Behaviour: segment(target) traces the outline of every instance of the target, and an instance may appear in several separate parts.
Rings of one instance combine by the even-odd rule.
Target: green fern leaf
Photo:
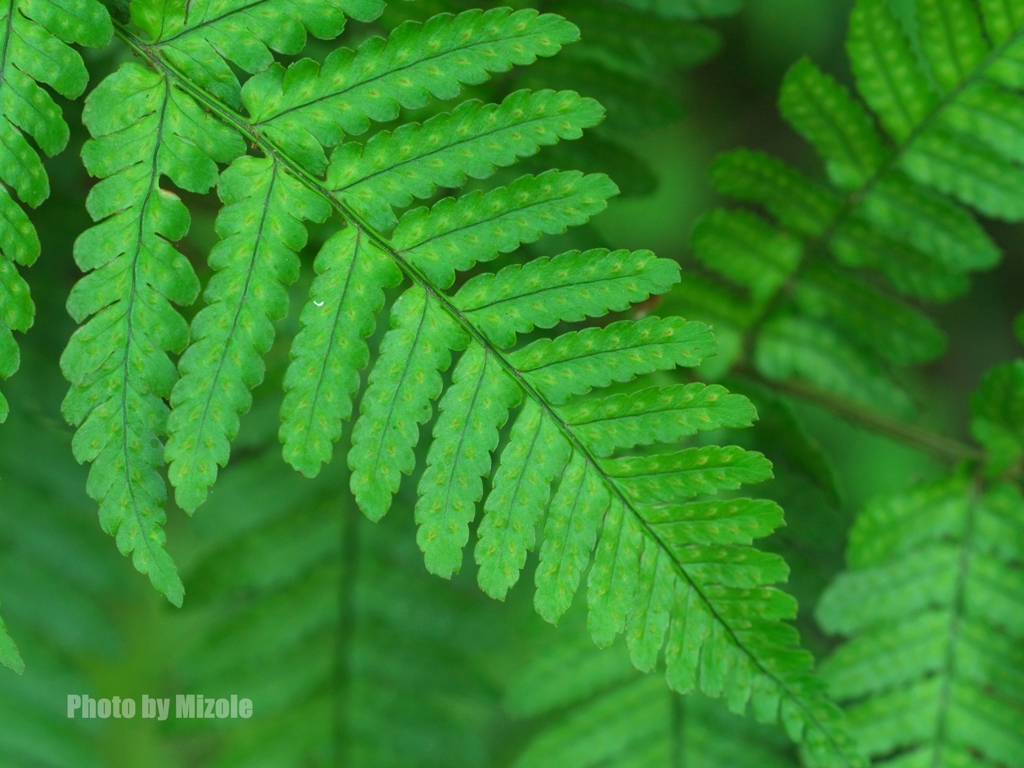
[[[750,401],[741,396],[729,394],[722,386],[695,384],[651,388],[628,394],[620,394],[601,399],[595,398],[579,401],[557,409],[558,416],[572,428],[572,432],[597,456],[606,457],[619,449],[654,443],[678,444],[682,439],[698,432],[727,428],[737,429],[751,426],[757,415]]]
[[[881,366],[833,329],[793,316],[781,316],[767,323],[759,337],[755,351],[755,359],[759,370],[771,380],[802,379],[825,390],[865,404],[883,404],[897,412],[910,412],[913,406],[906,394],[889,380]]]
[[[33,325],[35,310],[27,285],[15,265],[31,266],[40,254],[39,238],[23,209],[14,201],[12,192],[31,207],[37,207],[49,196],[49,183],[40,158],[25,139],[26,132],[49,157],[64,150],[70,131],[62,118],[61,109],[38,83],[44,83],[66,98],[76,99],[85,88],[89,77],[81,57],[67,42],[100,48],[109,40],[113,30],[105,9],[93,0],[72,0],[59,4],[7,1],[0,9],[0,47],[4,52],[0,64],[0,180],[0,380],[14,375],[20,364],[20,353],[11,331],[25,332]],[[0,392],[0,423],[6,420],[10,406]]]
[[[806,268],[794,291],[794,301],[807,316],[829,320],[836,327],[883,359],[899,364],[925,363],[940,357],[945,350],[945,337],[932,320],[921,312],[830,265],[820,265]]]
[[[706,266],[727,279],[748,289],[755,302],[762,302],[774,295],[783,285],[798,265],[802,255],[802,245],[798,239],[778,230],[753,213],[739,210],[715,209],[700,219],[695,226],[691,239],[694,255]]]
[[[450,99],[459,95],[462,85],[484,82],[491,72],[503,72],[515,65],[531,64],[538,56],[550,56],[579,37],[577,28],[560,17],[527,9],[513,12],[510,8],[498,8],[485,12],[474,10],[455,16],[440,14],[424,24],[409,22],[396,29],[388,40],[376,37],[367,40],[354,52],[344,48],[334,51],[321,66],[306,58],[286,69],[277,64],[246,83],[243,97],[255,128],[312,171],[320,174],[328,166],[323,148],[340,144],[345,134],[358,135],[369,129],[370,121],[385,122],[398,117],[399,109],[423,107],[431,98]]]
[[[360,383],[358,372],[369,363],[369,350],[364,340],[374,330],[376,314],[384,304],[383,288],[395,286],[401,279],[400,273],[386,253],[360,230],[350,227],[339,232],[325,243],[314,264],[318,275],[309,291],[311,299],[303,309],[300,319],[302,329],[293,342],[291,352],[293,360],[284,380],[285,399],[281,409],[281,439],[286,460],[309,478],[318,475],[322,463],[330,460],[333,451],[332,444],[340,437],[342,421],[351,417],[353,399]]]
[[[620,321],[601,329],[595,328],[565,334],[555,339],[541,339],[513,353],[508,359],[530,386],[535,387],[547,402],[557,405],[564,403],[572,396],[585,394],[596,388],[606,387],[613,382],[628,382],[641,375],[678,366],[695,366],[714,351],[714,340],[706,326],[676,318],[663,319],[652,317],[639,321]]]
[[[500,254],[513,251],[522,244],[534,242],[545,234],[561,234],[569,227],[584,223],[607,206],[607,200],[619,191],[604,174],[584,175],[578,172],[560,172],[553,170],[536,177],[524,176],[509,185],[486,193],[472,192],[458,199],[446,198],[430,209],[418,207],[403,216],[391,238],[396,250],[428,279],[441,288],[449,288],[455,282],[455,272],[467,270],[476,263],[490,261]]]
[[[935,106],[937,99],[921,69],[900,23],[885,0],[864,0],[855,4],[851,14],[847,44],[852,69],[857,79],[858,90],[879,118],[882,125],[894,140],[904,142],[928,116]]]
[[[562,139],[579,139],[583,129],[593,127],[603,118],[603,110],[598,103],[568,91],[518,91],[505,98],[501,105],[487,105],[472,101],[463,102],[450,114],[437,115],[421,125],[409,123],[393,132],[382,131],[364,145],[353,142],[343,144],[333,152],[327,174],[329,187],[371,226],[381,230],[390,230],[398,223],[391,209],[407,207],[415,198],[430,199],[437,187],[457,188],[464,185],[468,177],[481,180],[490,177],[498,167],[508,166]]]
[[[828,589],[818,608],[818,618],[826,630],[852,636],[826,663],[822,670],[834,694],[849,703],[850,720],[864,747],[884,765],[911,764],[1017,765],[1024,750],[1024,741],[1016,724],[1022,696],[1016,671],[1020,662],[1019,643],[1024,626],[1017,618],[1024,591],[1019,572],[1022,554],[1021,527],[1024,517],[1024,501],[1017,487],[1002,483],[980,494],[966,477],[956,476],[868,506],[852,530],[848,558],[851,567]]]
[[[570,455],[570,447],[555,422],[535,400],[528,400],[514,424],[509,443],[502,452],[492,489],[485,502],[483,515],[478,531],[479,540],[475,551],[479,586],[491,597],[503,600],[511,587],[516,583],[536,540],[536,529],[548,506],[553,479],[561,475]]]
[[[429,571],[447,578],[460,570],[463,550],[469,539],[469,525],[475,517],[477,503],[483,495],[483,479],[490,473],[491,455],[498,442],[498,430],[507,420],[509,409],[517,404],[521,395],[516,383],[487,349],[472,343],[453,371],[452,383],[439,404],[440,416],[433,432],[434,439],[427,457],[427,467],[419,486],[420,496],[415,509],[415,518],[420,527],[417,538]]]
[[[568,609],[578,588],[581,575],[589,562],[596,542],[599,528],[610,501],[609,493],[600,475],[582,454],[574,454],[564,472],[558,490],[551,503],[544,529],[544,541],[536,574],[536,590],[534,603],[537,611],[545,620],[556,623]]]
[[[217,230],[222,239],[210,254],[210,265],[217,271],[204,293],[208,306],[193,319],[190,345],[179,363],[181,377],[170,396],[172,411],[168,421],[169,437],[165,451],[177,504],[190,513],[203,502],[216,477],[218,467],[227,464],[230,440],[237,434],[240,416],[252,405],[249,390],[262,380],[264,371],[262,357],[270,348],[274,335],[273,322],[287,315],[288,297],[283,287],[298,279],[299,263],[296,253],[307,242],[303,220],[322,221],[331,213],[328,204],[288,174],[277,162],[269,159],[239,158],[222,175],[217,190],[225,205],[218,217]]]
[[[450,365],[451,349],[462,349],[467,343],[466,335],[443,310],[436,299],[417,286],[408,290],[394,305],[391,315],[392,330],[385,335],[378,358],[370,373],[368,387],[361,401],[360,414],[353,429],[349,465],[352,472],[351,489],[362,510],[372,519],[380,519],[390,507],[393,494],[397,491],[401,475],[410,473],[416,464],[413,449],[419,438],[419,425],[429,420],[432,411],[431,402],[440,395],[442,388],[440,372]]]
[[[88,493],[99,502],[101,524],[140,571],[148,574],[155,587],[178,605],[184,589],[163,544],[165,485],[157,470],[164,463],[159,438],[165,431],[167,409],[163,399],[169,396],[177,376],[165,352],[183,350],[188,338],[188,327],[169,302],[191,304],[200,287],[189,263],[169,244],[187,233],[189,213],[174,193],[159,188],[160,175],[167,175],[179,188],[204,193],[218,181],[215,160],[227,161],[244,151],[241,140],[158,74],[129,63],[97,87],[87,100],[83,119],[94,137],[82,151],[89,172],[104,179],[91,190],[87,203],[91,215],[101,223],[81,234],[75,245],[76,262],[88,274],[75,287],[68,300],[68,311],[79,323],[93,317],[74,333],[61,359],[62,370],[72,385],[62,407],[66,420],[79,427],[73,444],[76,459],[93,462],[89,477]]]
[[[571,251],[550,259],[543,257],[523,265],[509,265],[496,274],[481,274],[468,281],[454,297],[454,304],[494,343],[503,349],[514,345],[517,333],[528,333],[537,328],[551,328],[560,322],[579,322],[588,317],[601,317],[610,312],[626,310],[630,305],[667,291],[678,279],[678,266],[670,260],[658,259],[649,251],[608,251],[596,249],[585,252]]]
[[[879,170],[886,158],[886,152],[870,118],[866,112],[850,95],[847,90],[823,73],[805,58],[790,68],[781,89],[780,110],[787,121],[811,143],[826,162],[830,179],[842,188],[856,189],[868,182]]]

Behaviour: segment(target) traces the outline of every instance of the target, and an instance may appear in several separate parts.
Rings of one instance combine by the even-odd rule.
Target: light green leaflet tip
[[[1024,361],[1018,360],[995,367],[983,378],[978,390],[971,399],[971,410],[972,414],[971,431],[987,450],[987,470],[990,475],[997,476],[1019,466],[1024,459]]]
[[[401,475],[410,473],[415,465],[414,447],[419,437],[419,425],[431,417],[433,400],[440,395],[442,388],[441,372],[451,364],[451,350],[463,348],[468,340],[465,334],[441,308],[436,299],[417,286],[407,290],[391,309],[391,330],[385,335],[377,360],[370,373],[368,387],[362,398],[359,417],[353,429],[349,465],[352,471],[351,488],[360,506],[370,519],[378,519],[385,514],[398,487]]]
[[[451,385],[440,402],[440,416],[433,432],[434,439],[427,457],[427,467],[419,485],[419,498],[415,510],[415,519],[419,526],[417,541],[424,552],[428,570],[447,578],[460,570],[463,550],[469,538],[469,525],[476,516],[476,504],[483,495],[483,481],[491,469],[491,454],[498,442],[498,431],[507,419],[509,408],[518,403],[522,394],[512,377],[501,368],[499,361],[479,344],[473,344],[461,358],[453,373]]]

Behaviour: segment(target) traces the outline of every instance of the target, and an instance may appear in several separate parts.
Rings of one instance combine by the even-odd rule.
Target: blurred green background
[[[70,255],[75,236],[89,224],[82,203],[91,183],[76,156],[85,138],[79,119],[81,104],[61,102],[73,132],[68,151],[47,163],[54,194],[33,216],[43,241],[43,257],[27,274],[39,309],[35,326],[23,341],[23,369],[6,386],[13,415],[0,429],[0,599],[5,619],[29,666],[23,678],[0,672],[0,766],[151,767],[205,766],[525,767],[548,728],[591,706],[607,707],[607,734],[626,730],[635,741],[638,766],[796,765],[785,739],[727,715],[716,704],[670,696],[658,677],[640,678],[616,651],[593,650],[576,607],[558,630],[543,624],[531,609],[531,566],[505,605],[487,600],[476,587],[471,558],[452,584],[427,576],[414,542],[411,480],[383,524],[371,525],[353,508],[340,455],[315,483],[300,479],[280,461],[276,438],[279,384],[320,231],[304,255],[307,276],[294,287],[292,310],[268,359],[268,373],[233,449],[232,464],[193,521],[170,505],[167,549],[181,566],[187,589],[185,607],[177,611],[156,594],[97,526],[95,504],[85,496],[85,470],[71,459],[70,431],[59,414],[65,388],[57,358],[74,326],[63,305],[79,273]],[[750,0],[738,16],[707,22],[722,35],[721,51],[705,65],[673,74],[666,84],[679,114],[660,124],[608,128],[614,139],[648,163],[655,176],[614,202],[586,237],[619,247],[644,248],[688,264],[688,235],[696,219],[717,201],[706,176],[715,153],[740,145],[770,151],[816,178],[824,177],[820,162],[777,114],[777,91],[785,69],[804,55],[849,83],[843,44],[849,0]],[[853,426],[814,406],[795,404],[798,414],[836,467],[837,498],[783,466],[768,493],[784,502],[789,526],[769,545],[785,553],[794,570],[790,585],[806,612],[823,585],[841,568],[843,539],[852,516],[867,499],[937,474],[941,467],[924,454]],[[1010,326],[1020,310],[1024,263],[1017,229],[991,226],[1007,257],[997,270],[979,277],[968,295],[940,309],[937,316],[950,336],[947,356],[920,372],[921,422],[950,436],[966,437],[966,399],[986,367],[1019,354]],[[236,694],[254,699],[253,720],[66,720],[67,693],[122,697]],[[183,194],[193,213],[193,230],[181,247],[206,280],[205,256],[213,242],[214,202]],[[116,45],[85,55],[95,82],[129,56]],[[382,26],[448,5],[400,2]],[[573,670],[599,667],[601,685],[574,689]],[[830,645],[804,616],[800,628],[816,654]],[[600,734],[577,733],[565,750],[597,749]],[[554,242],[540,242],[537,251],[557,253]],[[351,41],[382,27],[356,29]]]

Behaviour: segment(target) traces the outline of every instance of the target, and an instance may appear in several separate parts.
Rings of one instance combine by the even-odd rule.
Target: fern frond
[[[215,482],[218,465],[227,464],[230,440],[238,433],[239,417],[252,405],[249,390],[263,380],[263,358],[275,338],[273,323],[287,315],[288,297],[284,287],[298,279],[299,261],[296,254],[305,244],[307,236],[303,220],[322,222],[330,214],[330,205],[288,174],[275,160],[244,157],[235,161],[221,176],[217,191],[225,205],[217,218],[217,232],[222,238],[210,254],[210,266],[217,271],[203,294],[208,306],[195,316],[191,329],[191,343],[178,365],[181,376],[170,396],[172,409],[167,426],[169,437],[165,451],[177,504],[190,513],[205,500],[208,488]]]
[[[413,472],[420,426],[432,418],[432,402],[445,393],[418,493],[418,539],[429,569],[448,577],[458,571],[504,421],[515,419],[480,524],[480,582],[500,596],[515,582],[546,512],[535,602],[543,617],[556,622],[567,609],[598,547],[601,565],[590,568],[596,637],[606,643],[625,630],[634,664],[649,671],[663,655],[669,684],[681,693],[699,689],[765,721],[781,721],[814,766],[862,766],[790,625],[796,604],[773,586],[787,574],[781,560],[750,548],[753,535],[766,533],[779,522],[777,508],[747,499],[713,500],[713,495],[771,476],[765,457],[736,447],[700,446],[668,454],[608,456],[610,445],[625,445],[639,421],[672,411],[654,441],[752,419],[750,407],[717,388],[637,392],[629,384],[640,376],[697,365],[716,351],[709,327],[677,317],[648,317],[564,332],[509,349],[519,333],[619,310],[674,283],[677,271],[644,252],[575,252],[467,283],[457,298],[449,294],[460,273],[587,220],[605,208],[617,187],[603,175],[548,171],[487,192],[478,190],[403,214],[389,238],[313,172],[323,169],[321,150],[405,107],[423,106],[431,95],[454,97],[461,84],[554,51],[577,36],[574,27],[558,17],[502,10],[440,17],[330,56],[320,70],[308,62],[270,69],[247,82],[243,95],[249,116],[235,113],[199,87],[158,49],[121,32],[169,88],[181,88],[267,157],[239,159],[222,177],[229,206],[220,216],[223,240],[213,254],[214,277],[207,295],[216,302],[195,317],[193,346],[183,355],[167,454],[173,463],[192,419],[189,402],[210,403],[216,429],[185,448],[200,448],[214,472],[261,370],[271,317],[282,315],[280,286],[305,235],[299,218],[322,219],[329,204],[345,221],[345,229],[325,246],[293,354],[281,432],[290,462],[314,475],[350,410],[375,312],[399,271],[411,284],[396,302],[351,433],[350,486],[365,515],[377,520],[387,511],[404,475]],[[605,429],[568,420],[582,414],[588,394],[621,383],[628,404],[598,404],[610,417]],[[212,474],[196,483],[172,464],[171,476],[186,506],[199,501]],[[498,326],[482,308],[502,300],[518,313],[510,325]],[[254,313],[251,326],[238,326],[238,348],[220,333],[242,309]],[[367,197],[367,211],[386,211],[415,197]],[[232,174],[259,168],[261,174],[236,193]],[[243,276],[266,281],[246,304]],[[481,145],[478,150],[491,165],[510,159]],[[693,526],[705,533],[707,544],[694,544],[684,533]],[[704,410],[686,414],[688,398],[700,395]],[[280,179],[282,196],[271,200],[269,179]],[[538,308],[541,289],[559,298]],[[457,357],[450,386],[441,375]],[[450,35],[464,31],[472,52]],[[263,213],[277,225],[259,230]],[[426,66],[432,41],[440,52]],[[573,280],[566,266],[584,266]]]
[[[1022,702],[1019,646],[1024,628],[1019,620],[1024,588],[1019,574],[1023,552],[1024,499],[1017,487],[1003,482],[981,493],[967,477],[955,476],[873,504],[864,510],[852,531],[848,556],[850,568],[826,592],[817,610],[824,629],[852,637],[822,667],[832,693],[848,703],[851,722],[863,746],[884,765],[1019,765],[1024,743],[1017,723]]]
[[[48,157],[63,151],[70,134],[59,107],[40,83],[45,84],[64,97],[76,99],[85,89],[89,77],[80,55],[68,44],[75,43],[92,47],[103,47],[111,37],[112,27],[105,8],[94,0],[78,0],[57,4],[9,0],[0,7],[0,197],[0,380],[14,375],[20,364],[20,354],[12,331],[26,332],[34,322],[35,309],[29,290],[16,265],[31,266],[41,253],[38,235],[23,209],[15,201],[13,195],[35,209],[49,196],[49,182],[41,160],[26,139],[26,133]],[[8,417],[9,405],[0,392],[0,423]]]
[[[384,122],[397,118],[400,108],[422,108],[431,98],[452,99],[459,94],[463,85],[486,81],[492,72],[505,72],[513,66],[530,64],[539,56],[551,56],[578,37],[578,29],[560,17],[527,9],[496,8],[489,11],[471,10],[456,16],[441,14],[422,24],[407,22],[396,29],[387,40],[373,36],[354,51],[342,48],[331,53],[321,66],[307,58],[286,69],[276,64],[246,83],[243,98],[255,128],[314,173],[322,173],[328,164],[323,149],[340,144],[345,135],[359,135],[368,129],[371,121]]]
[[[227,162],[245,150],[241,139],[160,75],[134,64],[126,64],[97,87],[87,98],[84,119],[94,137],[82,151],[88,171],[103,180],[92,189],[86,202],[91,216],[100,223],[83,233],[74,244],[78,266],[89,274],[77,283],[68,300],[68,313],[85,324],[71,337],[60,363],[72,386],[61,408],[66,419],[78,427],[73,444],[76,459],[92,462],[87,492],[99,503],[101,524],[125,555],[132,553],[135,567],[175,604],[182,602],[183,588],[173,563],[163,548],[166,489],[158,470],[163,464],[161,437],[166,430],[167,408],[165,402],[178,376],[166,353],[183,350],[189,338],[187,325],[170,303],[191,304],[200,286],[189,262],[170,245],[187,233],[190,214],[175,194],[159,187],[163,174],[184,190],[204,193],[217,182],[216,161]]]
[[[67,693],[95,691],[95,680],[81,662],[84,656],[104,663],[123,657],[124,650],[107,606],[124,596],[120,558],[110,552],[106,537],[95,528],[93,503],[82,492],[86,474],[70,456],[67,433],[50,421],[14,413],[4,429],[11,438],[0,445],[0,586],[5,616],[24,653],[25,671],[23,675],[0,674],[0,763],[14,767],[46,765],[55,768],[104,768],[99,744],[106,735],[80,718],[68,719],[65,704]],[[57,382],[35,379],[28,386],[47,388]]]
[[[445,584],[427,575],[413,539],[412,520],[396,516],[372,526],[360,521],[356,508],[338,510],[346,479],[336,466],[313,481],[304,480],[269,453],[224,470],[220,488],[194,522],[199,535],[189,558],[190,605],[194,615],[186,619],[194,645],[178,670],[184,680],[217,696],[236,689],[251,692],[260,714],[217,735],[207,764],[210,768],[355,765],[364,768],[475,768],[489,763],[488,739],[499,714],[497,698],[483,672],[486,654],[499,648],[501,618],[472,584]]]

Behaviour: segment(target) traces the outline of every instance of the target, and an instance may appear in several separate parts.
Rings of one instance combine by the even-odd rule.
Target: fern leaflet
[[[188,327],[170,303],[191,304],[200,287],[190,263],[170,245],[187,233],[190,215],[176,194],[160,188],[161,175],[167,175],[179,188],[206,193],[217,181],[216,161],[227,161],[245,151],[241,140],[157,73],[129,63],[101,83],[88,97],[83,118],[94,137],[82,150],[87,169],[104,180],[93,188],[87,200],[90,215],[101,222],[81,235],[74,246],[77,264],[90,273],[76,285],[68,301],[68,310],[77,321],[92,318],[74,333],[61,359],[62,369],[72,385],[62,407],[66,419],[79,427],[73,445],[76,459],[94,462],[89,475],[88,493],[99,502],[101,523],[124,554],[132,553],[135,564],[172,603],[181,604],[184,590],[172,561],[163,549],[166,487],[157,469],[164,464],[159,436],[166,432],[167,398],[178,376],[166,351],[182,351],[188,342]]]

